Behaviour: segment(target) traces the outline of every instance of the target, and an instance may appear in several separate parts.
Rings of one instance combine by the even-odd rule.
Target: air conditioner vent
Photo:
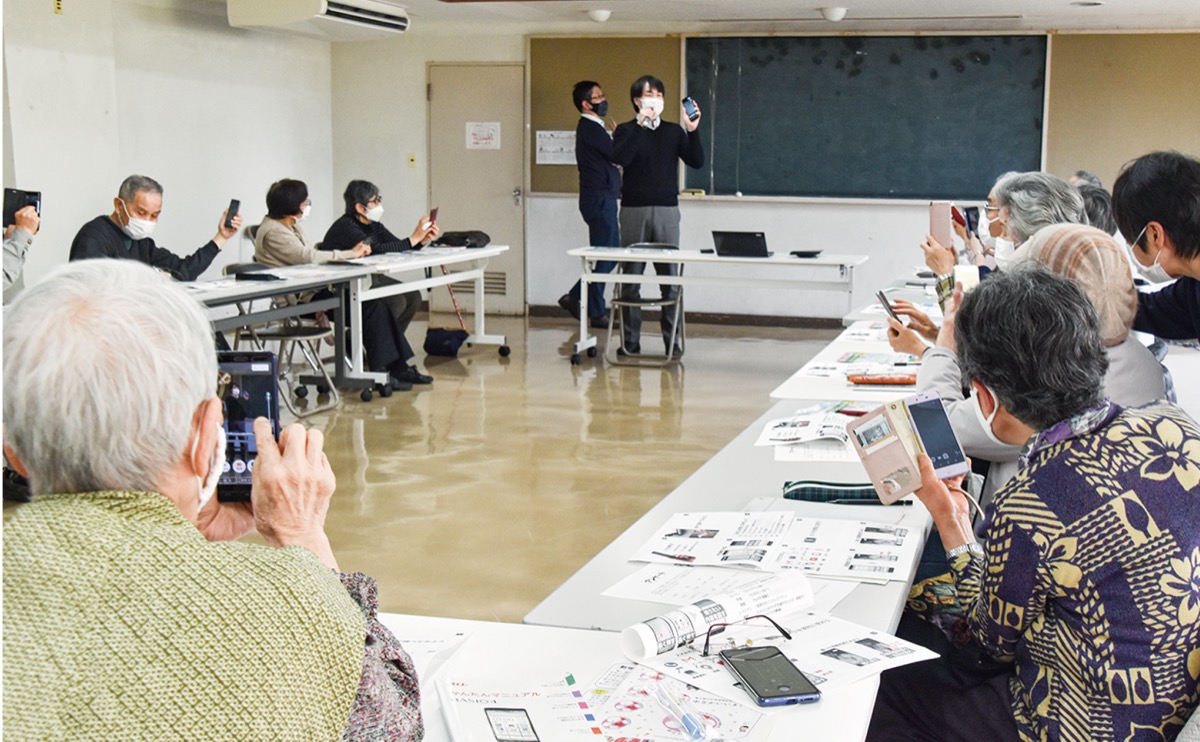
[[[331,0],[327,4],[326,16],[364,24],[397,32],[403,32],[408,29],[409,21],[407,17],[378,12]]]

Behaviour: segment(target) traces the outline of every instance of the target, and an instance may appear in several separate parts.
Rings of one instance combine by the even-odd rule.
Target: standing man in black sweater
[[[412,234],[406,238],[396,237],[380,222],[383,214],[382,197],[374,184],[364,180],[352,180],[344,191],[345,213],[331,225],[319,247],[323,250],[350,250],[360,243],[369,244],[372,254],[408,251],[420,248],[440,234],[440,230],[429,215],[422,216]],[[387,306],[392,322],[380,318],[368,319],[365,313],[370,307],[364,306],[364,339],[368,356],[399,359],[389,364],[394,387],[400,390],[411,384],[430,384],[433,379],[419,370],[411,361],[416,356],[406,337],[406,331],[421,302],[420,292],[411,291],[377,300]],[[385,276],[374,276],[372,286],[400,283]]]
[[[631,85],[630,96],[636,115],[634,120],[620,124],[614,133],[614,161],[624,169],[620,215],[620,236],[623,247],[640,242],[654,242],[680,245],[677,160],[682,160],[688,167],[698,168],[704,165],[704,151],[697,130],[700,119],[698,108],[694,119],[683,116],[683,125],[663,121],[665,87],[658,78],[646,74]],[[637,308],[628,308],[623,316],[624,348],[628,353],[640,353],[641,311]],[[673,329],[673,316],[664,310],[660,321],[665,344],[669,343]],[[621,284],[621,298],[640,299],[640,284]],[[644,273],[645,263],[622,262],[623,273]],[[654,263],[657,275],[675,275],[677,269],[672,264]],[[678,286],[662,285],[661,296],[669,300],[678,294]],[[664,351],[679,356],[681,349],[677,345]]]
[[[163,206],[163,188],[158,182],[146,176],[132,175],[123,181],[114,202],[114,212],[110,215],[97,217],[82,226],[72,243],[69,257],[70,261],[94,258],[112,258],[137,260],[165,272],[182,281],[193,281],[209,266],[219,251],[240,228],[242,223],[241,216],[234,217],[229,228],[225,227],[226,213],[222,212],[216,233],[210,241],[184,259],[170,251],[157,246],[151,235],[158,221]]]
[[[575,84],[572,95],[574,105],[581,113],[576,131],[575,154],[579,175],[579,210],[589,230],[589,245],[596,247],[619,247],[618,200],[621,190],[621,175],[613,160],[613,140],[604,120],[608,110],[608,103],[599,83],[587,80]],[[606,327],[604,283],[589,284],[587,309],[592,327]],[[577,282],[568,293],[559,299],[559,305],[577,319],[579,319],[581,284]],[[609,273],[615,266],[615,261],[597,261],[594,272]]]

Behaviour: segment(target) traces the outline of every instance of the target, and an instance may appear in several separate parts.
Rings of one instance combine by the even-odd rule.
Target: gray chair
[[[340,400],[340,395],[321,359],[320,344],[324,341],[333,343],[334,331],[332,326],[298,318],[288,318],[283,320],[259,325],[246,324],[236,329],[232,346],[236,351],[243,340],[248,340],[255,349],[265,350],[268,343],[278,343],[278,374],[282,400],[293,415],[299,418],[336,408]],[[317,377],[316,387],[319,395],[329,395],[326,402],[302,408],[297,405],[296,400],[308,398],[308,389],[301,374],[306,371]],[[268,266],[256,263],[236,263],[224,267],[225,276],[267,269]],[[299,297],[289,296],[275,300],[290,303],[299,303]],[[237,306],[240,314],[249,314],[249,305],[240,302]],[[301,359],[295,358],[297,351],[301,354]]]
[[[624,284],[615,284],[614,296],[610,303],[609,321],[605,352],[606,361],[612,365],[655,367],[663,367],[680,359],[685,349],[685,336],[683,304],[683,287],[679,285],[674,298],[666,299],[660,297],[631,299],[621,298],[619,287]],[[671,337],[663,354],[624,354],[624,308],[637,308],[641,309],[656,308],[661,312],[672,311],[674,315]],[[634,243],[629,248],[648,250],[647,262],[654,262],[651,250],[677,250],[678,246],[662,243]],[[614,329],[618,330],[618,343],[613,342]],[[670,350],[678,345],[680,354],[673,354]],[[683,274],[683,264],[678,264],[679,276]]]

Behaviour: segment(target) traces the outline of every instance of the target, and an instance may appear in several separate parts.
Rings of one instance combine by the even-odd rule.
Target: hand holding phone
[[[930,203],[929,211],[930,215],[930,229],[929,233],[942,247],[951,248],[953,244],[953,236],[951,203],[947,201],[935,201]]]
[[[435,206],[431,211],[429,216],[429,220],[422,224],[422,229],[427,230],[431,228],[437,221],[438,212],[439,208]]]
[[[226,230],[233,230],[233,219],[237,216],[240,206],[240,201],[237,199],[231,199],[226,215],[224,226]]]
[[[724,650],[719,653],[724,665],[737,679],[740,686],[761,706],[775,706],[814,702],[820,699],[820,690],[775,646],[757,646]]]
[[[696,121],[699,117],[699,112],[694,100],[690,95],[682,99],[682,105],[685,113],[690,121]]]
[[[892,307],[884,292],[881,290],[876,293],[877,298],[889,316],[893,319],[899,322],[902,322],[900,318]]]
[[[253,472],[259,454],[254,429],[254,419],[264,417],[270,421],[273,434],[277,439],[280,431],[280,423],[275,354],[268,351],[223,351],[218,354],[218,369],[230,378],[222,393],[226,442],[226,468],[218,479],[217,500],[224,502],[245,502],[250,500]]]

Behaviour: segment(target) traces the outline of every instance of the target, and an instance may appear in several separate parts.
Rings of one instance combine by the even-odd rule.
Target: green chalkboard
[[[708,157],[704,169],[687,171],[686,185],[713,194],[881,198],[983,198],[1001,172],[1040,169],[1043,133],[1047,38],[1039,36],[888,36],[689,38],[686,43],[687,92],[699,102],[703,112],[701,132]]]

